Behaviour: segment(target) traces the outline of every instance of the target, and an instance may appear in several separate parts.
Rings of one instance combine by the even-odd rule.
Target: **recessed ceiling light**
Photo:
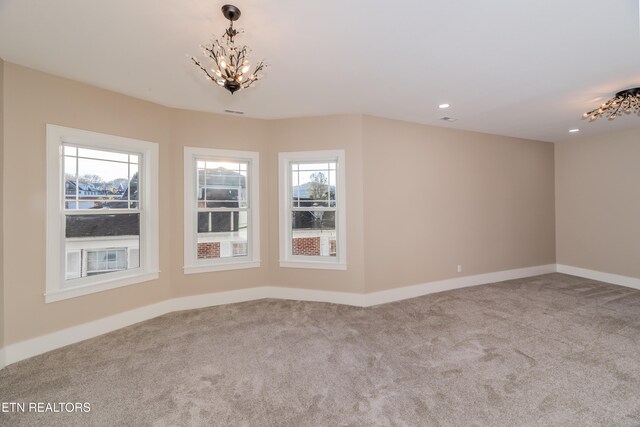
[[[450,104],[446,103],[442,103],[444,104],[439,104],[438,108],[439,107],[441,109],[445,109],[450,107]]]
[[[576,128],[572,129],[571,130],[570,128],[569,133],[574,133],[579,132],[580,129]]]

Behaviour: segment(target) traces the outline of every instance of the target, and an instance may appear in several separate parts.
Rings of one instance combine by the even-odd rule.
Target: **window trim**
[[[184,274],[191,274],[261,267],[260,250],[260,205],[259,188],[260,182],[259,152],[229,150],[195,147],[184,147],[184,249],[183,270]],[[195,216],[195,207],[197,202],[196,159],[208,158],[220,161],[237,161],[248,162],[249,182],[249,212],[248,249],[246,257],[235,257],[198,260],[196,254],[197,250],[196,243],[197,222]]]
[[[46,271],[45,302],[49,303],[157,279],[159,275],[159,214],[158,191],[158,144],[151,142],[77,129],[46,124],[46,168],[47,172],[46,195]],[[138,268],[101,275],[90,276],[78,279],[80,284],[72,287],[65,287],[65,239],[62,235],[65,214],[62,201],[65,193],[63,170],[63,147],[64,143],[106,150],[134,152],[141,153],[143,165],[140,179],[144,186],[141,202],[140,246],[142,257]]]
[[[279,266],[285,268],[299,268],[347,270],[347,229],[346,222],[347,212],[346,193],[345,150],[322,150],[320,151],[282,152],[278,153],[279,177],[279,248],[280,254]],[[337,181],[336,192],[336,227],[337,237],[336,241],[337,257],[323,257],[295,256],[291,255],[292,238],[291,221],[291,189],[290,164],[296,162],[317,162],[336,161],[337,165],[336,177]]]

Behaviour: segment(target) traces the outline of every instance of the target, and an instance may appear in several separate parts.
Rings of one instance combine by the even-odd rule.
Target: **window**
[[[47,280],[46,302],[50,302],[158,278],[157,144],[125,138],[51,125],[47,125]]]
[[[259,172],[258,153],[237,151],[185,147],[184,160],[185,205],[184,210],[185,231],[184,252],[185,274],[243,268],[260,267],[258,176]]]
[[[87,275],[93,275],[106,273],[114,271],[126,270],[128,265],[127,248],[113,248],[109,249],[92,251],[86,251],[86,256],[85,258],[87,262],[85,271]]]
[[[308,268],[346,269],[346,224],[344,150],[334,151],[300,152],[279,153],[280,186],[280,267]]]

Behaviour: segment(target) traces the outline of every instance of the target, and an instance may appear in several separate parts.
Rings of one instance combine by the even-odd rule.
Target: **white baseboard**
[[[114,315],[24,341],[9,345],[0,350],[0,369],[5,366],[64,346],[101,335],[118,329],[172,312],[269,298],[318,302],[324,302],[363,307],[367,307],[464,287],[479,285],[555,272],[556,264],[545,265],[449,279],[370,293],[361,293],[338,292],[271,286],[266,286],[176,298]]]
[[[548,264],[550,265],[537,266],[503,271],[449,279],[376,292],[362,295],[366,301],[365,306],[369,306],[407,299],[438,292],[479,285],[504,281],[528,277],[556,272],[556,264]]]
[[[167,312],[187,310],[202,308],[221,305],[257,300],[271,297],[268,293],[268,287],[255,287],[236,290],[180,297],[169,300],[170,308]]]
[[[636,278],[632,277],[597,271],[576,267],[559,264],[557,266],[557,272],[576,276],[623,286],[640,290],[640,278]]]
[[[361,307],[365,306],[365,294],[357,293],[329,291],[313,290],[285,287],[269,287],[269,298],[273,298],[287,300],[291,300],[315,302],[322,302]]]
[[[171,300],[168,300],[110,316],[61,330],[45,335],[9,345],[4,348],[6,365],[58,348],[107,333],[121,328],[165,314],[171,311]]]

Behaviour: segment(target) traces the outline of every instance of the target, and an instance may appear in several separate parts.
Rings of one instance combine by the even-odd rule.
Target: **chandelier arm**
[[[583,120],[589,118],[594,114],[597,109],[592,109],[594,110],[589,111],[585,113],[584,113],[582,118]]]
[[[620,108],[619,106],[618,110],[622,110],[620,113],[621,116],[623,114],[621,113],[626,113],[629,105],[629,101],[630,100],[626,99],[620,103]]]
[[[604,114],[607,116],[608,120],[612,120],[616,117],[618,116],[618,112],[620,109],[620,105],[618,105],[613,111],[608,113],[609,114]]]
[[[233,56],[232,54],[233,59],[235,59],[235,64],[233,60],[232,59],[232,64],[234,67],[234,76],[237,75],[237,70],[239,63],[239,52],[236,50],[234,54]]]
[[[628,99],[623,99],[619,104],[619,106],[616,112],[620,111],[619,115],[621,116],[625,111],[628,104]]]
[[[209,55],[210,59],[213,59],[215,63],[217,68],[219,71],[222,70],[218,61],[218,57],[215,52],[213,46],[211,47],[206,47],[205,45],[204,49],[208,52],[208,57]]]
[[[194,63],[205,73],[208,78],[214,81],[216,81],[215,77],[211,75],[205,67],[198,61],[195,58],[191,58]]]
[[[257,65],[253,73],[255,77],[256,81],[258,78],[258,72],[263,70],[264,68],[264,62],[262,61],[260,61]]]
[[[241,51],[239,51],[238,65],[243,64],[246,57],[246,47],[245,45]]]

